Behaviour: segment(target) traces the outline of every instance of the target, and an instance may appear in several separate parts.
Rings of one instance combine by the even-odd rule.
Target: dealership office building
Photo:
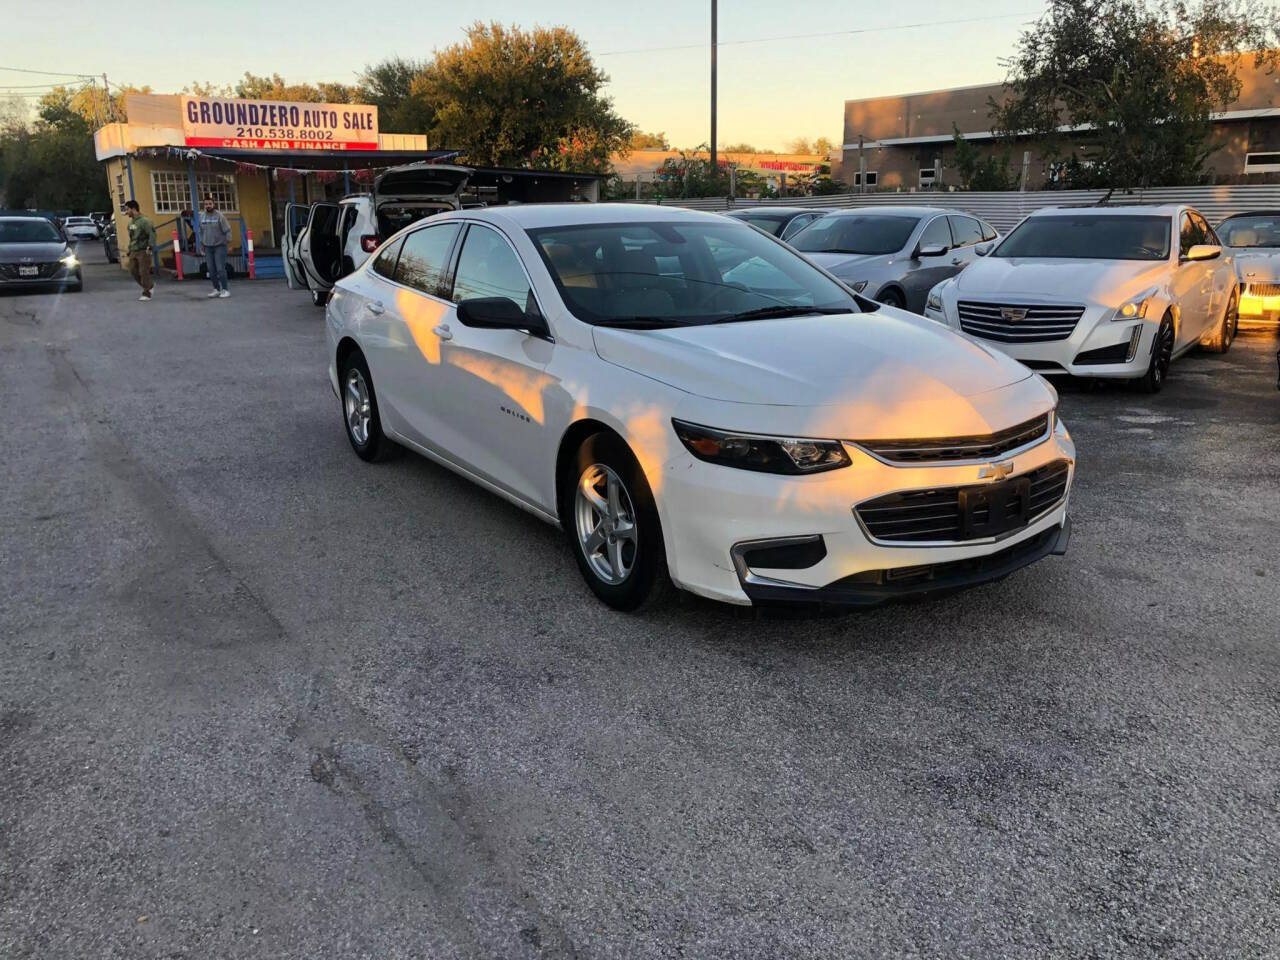
[[[1011,145],[997,142],[991,129],[989,101],[999,101],[1006,95],[1001,84],[986,85],[845,101],[842,162],[835,176],[855,188],[860,184],[860,171],[865,171],[868,190],[914,190],[959,187],[959,176],[953,165],[955,129],[979,149],[1007,152],[1014,172],[1025,179],[1024,188],[1033,190],[1054,184],[1060,173],[1046,155],[1044,145],[1031,138],[1020,138]],[[1247,57],[1240,67],[1241,93],[1234,103],[1215,116],[1209,145],[1213,150],[1205,165],[1215,183],[1280,182],[1280,75],[1256,69]],[[1088,130],[1070,133],[1068,146],[1088,150]]]
[[[289,203],[308,204],[369,190],[381,169],[408,163],[452,160],[457,152],[429,147],[425,134],[389,134],[378,131],[378,109],[371,105],[265,101],[181,95],[128,94],[126,102],[127,121],[108,124],[95,132],[96,156],[104,165],[122,246],[126,231],[120,207],[134,199],[155,225],[163,248],[177,231],[183,250],[196,246],[189,218],[208,193],[233,223],[232,268],[244,270],[242,254],[249,231],[254,241],[260,275],[268,275],[280,267],[278,257],[270,256],[279,246]],[[480,168],[470,177],[464,202],[501,203],[516,200],[598,200],[599,176]],[[171,248],[159,254],[170,260]]]

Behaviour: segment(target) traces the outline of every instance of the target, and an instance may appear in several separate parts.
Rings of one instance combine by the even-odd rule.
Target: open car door
[[[287,283],[290,289],[308,289],[301,261],[299,257],[299,241],[305,228],[310,208],[305,205],[290,203],[285,206],[284,233],[281,246],[282,259]]]
[[[307,286],[316,294],[329,290],[340,276],[341,256],[339,229],[339,205],[330,201],[311,205],[305,226],[298,238],[298,256]]]

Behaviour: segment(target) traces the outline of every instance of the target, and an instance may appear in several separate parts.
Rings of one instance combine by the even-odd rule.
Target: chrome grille
[[[1250,283],[1246,285],[1246,293],[1255,296],[1280,296],[1280,283]]]
[[[959,301],[957,308],[962,330],[970,335],[989,340],[1008,343],[1024,343],[1054,341],[1068,339],[1085,311],[1082,305],[1043,305],[984,303],[971,301]]]
[[[960,492],[967,489],[983,489],[983,484],[960,486],[911,491],[884,496],[858,505],[856,512],[868,534],[875,540],[887,543],[958,542],[968,539],[962,533],[963,521],[960,504]],[[1062,500],[1066,493],[1071,464],[1066,460],[1057,460],[1022,475],[1030,478],[1028,525],[1038,519]],[[1017,496],[1011,487],[1010,496]]]
[[[881,459],[893,462],[908,463],[940,462],[962,460],[989,460],[1045,437],[1049,430],[1049,414],[1045,414],[1009,428],[986,435],[910,440],[853,441],[859,446]]]
[[[0,275],[7,279],[31,279],[48,278],[55,275],[61,265],[59,261],[34,264],[28,263],[0,263]],[[36,277],[20,277],[19,267],[27,267],[35,266],[39,269]]]

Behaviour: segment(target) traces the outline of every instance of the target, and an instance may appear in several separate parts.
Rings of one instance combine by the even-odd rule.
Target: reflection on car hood
[[[831,253],[805,253],[804,256],[836,276],[845,277],[859,270],[888,265],[895,255],[874,255]]]
[[[600,358],[698,397],[734,404],[761,405],[755,421],[765,425],[775,419],[768,412],[807,406],[815,416],[804,419],[845,436],[887,436],[915,429],[918,435],[943,435],[948,431],[983,432],[988,426],[974,414],[974,399],[1033,377],[1030,371],[1002,353],[965,338],[930,320],[884,307],[868,314],[825,315],[643,331],[596,327],[592,330]],[[1049,391],[1035,382],[1042,408],[1025,414],[1024,419],[1053,405]]]
[[[21,262],[28,258],[33,262],[48,262],[60,259],[67,254],[67,245],[60,241],[56,241],[33,243],[0,243],[0,262],[12,263]]]
[[[977,260],[956,277],[954,289],[958,298],[993,298],[1028,297],[1033,302],[1091,302],[1114,308],[1131,296],[1158,284],[1165,277],[1168,261],[1044,259],[987,257]]]
[[[1273,282],[1280,279],[1280,248],[1235,248],[1231,251],[1235,261],[1238,277],[1247,282]]]

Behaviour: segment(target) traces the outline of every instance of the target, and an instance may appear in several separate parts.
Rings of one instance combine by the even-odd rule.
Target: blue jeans
[[[227,246],[223,244],[205,246],[205,252],[208,276],[215,290],[227,290]]]

